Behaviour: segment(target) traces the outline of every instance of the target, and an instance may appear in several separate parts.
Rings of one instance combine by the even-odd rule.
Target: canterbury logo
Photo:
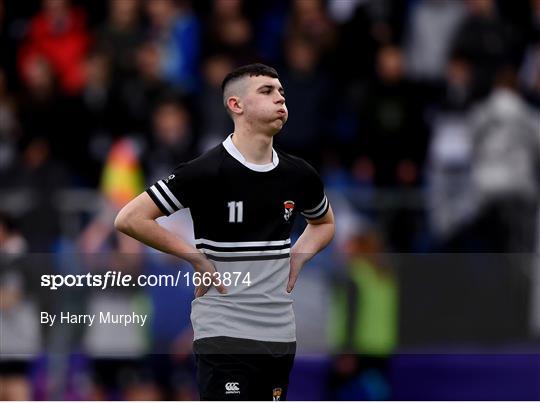
[[[225,384],[226,393],[229,394],[235,394],[240,393],[239,383],[237,382],[229,382]]]

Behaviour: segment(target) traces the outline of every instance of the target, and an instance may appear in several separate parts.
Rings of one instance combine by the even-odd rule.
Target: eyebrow
[[[276,87],[274,85],[266,84],[267,85],[263,85],[257,89],[259,90],[258,91],[265,89],[269,89],[272,90]],[[278,89],[281,95],[284,95],[284,89],[280,86]]]

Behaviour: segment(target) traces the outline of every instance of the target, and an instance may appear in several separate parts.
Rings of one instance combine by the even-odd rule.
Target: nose
[[[283,104],[285,103],[285,99],[283,95],[282,94],[278,92],[277,94],[278,94],[276,99],[276,103]]]

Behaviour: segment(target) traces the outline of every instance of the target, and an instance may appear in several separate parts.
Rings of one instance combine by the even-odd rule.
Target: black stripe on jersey
[[[168,211],[157,197],[150,188],[146,190],[146,193],[149,195],[156,205],[160,210],[163,213],[167,216],[171,215],[172,213]]]
[[[308,219],[312,220],[320,218],[325,215],[328,210],[329,206],[329,202],[326,196],[327,195],[325,195],[321,203],[316,207],[314,209],[308,210],[301,212],[302,215]]]
[[[205,255],[208,259],[216,261],[227,262],[250,261],[273,260],[288,258],[290,257],[290,253],[287,253],[275,255],[269,255],[249,256],[227,257],[216,256],[211,254],[205,253]]]
[[[320,212],[317,216],[313,217],[309,217],[308,219],[313,220],[323,217],[328,211],[330,206],[329,202],[327,202],[323,211]]]
[[[179,209],[176,205],[167,194],[158,187],[160,185],[156,185],[156,187],[160,193],[161,195],[171,207],[174,211],[175,212],[179,210]]]
[[[224,247],[214,246],[204,243],[197,243],[196,246],[198,249],[203,248],[208,249],[219,252],[229,252],[252,251],[257,251],[278,250],[285,249],[290,247],[291,243],[289,242],[283,245],[259,246],[234,247]]]

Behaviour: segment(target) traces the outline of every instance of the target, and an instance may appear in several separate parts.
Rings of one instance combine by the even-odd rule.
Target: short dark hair
[[[222,83],[222,92],[230,81],[246,76],[253,77],[261,76],[265,76],[273,78],[279,78],[277,71],[273,68],[269,66],[265,65],[261,63],[255,63],[253,64],[245,65],[238,68],[229,73],[224,79]]]

